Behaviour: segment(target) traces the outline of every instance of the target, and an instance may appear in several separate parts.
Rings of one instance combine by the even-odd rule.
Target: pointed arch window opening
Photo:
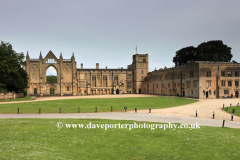
[[[47,70],[46,71],[46,82],[49,83],[57,83],[57,79],[58,79],[57,75],[57,71],[53,66],[49,66]]]

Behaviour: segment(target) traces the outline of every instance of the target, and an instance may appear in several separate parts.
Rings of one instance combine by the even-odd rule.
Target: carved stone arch
[[[39,74],[40,76],[40,72],[39,67],[37,64],[32,64],[30,67],[30,76],[29,74],[30,78],[30,82],[33,83],[39,83],[40,78]]]
[[[59,73],[58,69],[55,65],[51,64],[49,64],[45,67],[44,72],[45,75],[49,67],[51,67],[51,66],[56,70],[57,74]]]

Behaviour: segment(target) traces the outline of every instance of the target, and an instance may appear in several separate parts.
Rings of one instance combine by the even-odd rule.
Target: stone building
[[[57,95],[61,96],[68,95],[87,95],[110,94],[125,94],[142,93],[142,83],[146,77],[148,73],[148,54],[140,55],[142,54],[137,54],[133,55],[133,59],[132,64],[125,69],[121,68],[115,69],[99,68],[99,63],[96,63],[96,68],[83,68],[83,64],[81,64],[81,68],[77,68],[77,63],[75,60],[74,53],[70,59],[63,59],[62,54],[60,54],[59,60],[50,50],[47,55],[43,59],[41,52],[38,59],[30,58],[28,52],[26,58],[27,65],[25,69],[28,74],[29,78],[27,91],[28,95],[42,96]],[[57,74],[57,82],[53,83],[47,82],[46,77],[46,72],[50,66],[55,67]]]
[[[239,63],[225,62],[209,62],[191,61],[184,66],[169,68],[161,69],[150,72],[143,83],[147,85],[146,91],[145,89],[143,93],[150,94],[168,95],[177,96],[197,98],[221,98],[226,96],[230,97],[234,97],[239,98],[239,77],[240,65]]]
[[[99,63],[96,63],[96,68],[84,68],[82,63],[80,68],[77,68],[77,64],[73,53],[71,59],[63,59],[62,54],[61,53],[59,59],[50,51],[43,59],[41,52],[38,59],[30,59],[28,52],[26,58],[27,65],[25,69],[29,76],[29,81],[27,90],[29,95],[43,96],[54,95],[88,95],[111,94],[149,94],[177,96],[196,98],[221,98],[224,96],[235,97],[239,98],[239,77],[240,65],[239,63],[225,62],[211,62],[189,61],[185,66],[161,69],[148,72],[148,54],[137,54],[133,55],[132,64],[124,68],[113,69],[103,68],[99,68]],[[51,66],[57,70],[57,83],[48,83],[46,80],[46,71]]]

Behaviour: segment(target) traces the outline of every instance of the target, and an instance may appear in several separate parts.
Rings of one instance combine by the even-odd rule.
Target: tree
[[[50,76],[47,76],[47,82],[50,83],[56,83],[57,81],[57,76],[52,75],[48,75]]]
[[[221,40],[216,40],[214,41],[210,41],[202,43],[196,48],[191,46],[191,47],[182,48],[181,50],[177,51],[175,57],[173,57],[173,61],[175,64],[175,66],[181,66],[186,64],[189,60],[200,61],[213,61],[226,62],[230,62],[232,57],[231,50],[231,48],[226,45],[225,46]]]
[[[231,52],[231,48],[226,45],[225,46],[221,40],[212,40],[214,41],[210,41],[202,43],[197,47],[198,52],[198,56],[200,57],[196,58],[200,60],[198,61],[215,61],[226,62],[230,62],[233,56],[232,56]]]
[[[176,56],[173,59],[174,64],[175,62],[175,66],[180,66],[184,65],[190,60],[197,60],[196,58],[197,52],[197,48],[196,48],[192,46],[188,46],[190,47],[186,47],[181,49],[176,52]]]
[[[5,42],[1,41],[0,48],[0,85],[1,89],[0,90],[4,91],[5,90],[10,91],[21,92],[27,87],[28,83],[27,74],[23,67],[26,66],[26,62],[24,60],[24,54],[22,53],[17,53],[12,49],[12,45],[8,43],[3,43]]]

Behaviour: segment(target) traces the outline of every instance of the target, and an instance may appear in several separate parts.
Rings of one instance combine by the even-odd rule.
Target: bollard
[[[137,106],[135,106],[135,113],[137,113]]]
[[[111,112],[113,112],[113,109],[111,105]]]
[[[213,110],[213,118],[214,120],[214,116],[215,112]]]
[[[39,115],[41,112],[41,108],[39,108]]]
[[[61,108],[59,108],[59,113],[61,113]]]
[[[239,103],[237,103],[237,106],[239,106]]]
[[[230,103],[230,108],[232,105],[232,103]]]
[[[95,107],[95,111],[97,114],[97,107]]]
[[[19,107],[18,109],[18,115],[19,113]]]
[[[149,112],[150,114],[151,112],[151,107],[150,105]]]
[[[196,118],[197,116],[197,109],[196,111]]]
[[[224,105],[223,103],[223,107],[224,109]]]
[[[78,107],[78,113],[80,113],[80,107]]]
[[[226,110],[227,112],[228,108],[228,106]]]
[[[223,120],[222,128],[223,127],[224,127],[225,120]]]
[[[231,121],[233,121],[233,112],[231,116]]]

